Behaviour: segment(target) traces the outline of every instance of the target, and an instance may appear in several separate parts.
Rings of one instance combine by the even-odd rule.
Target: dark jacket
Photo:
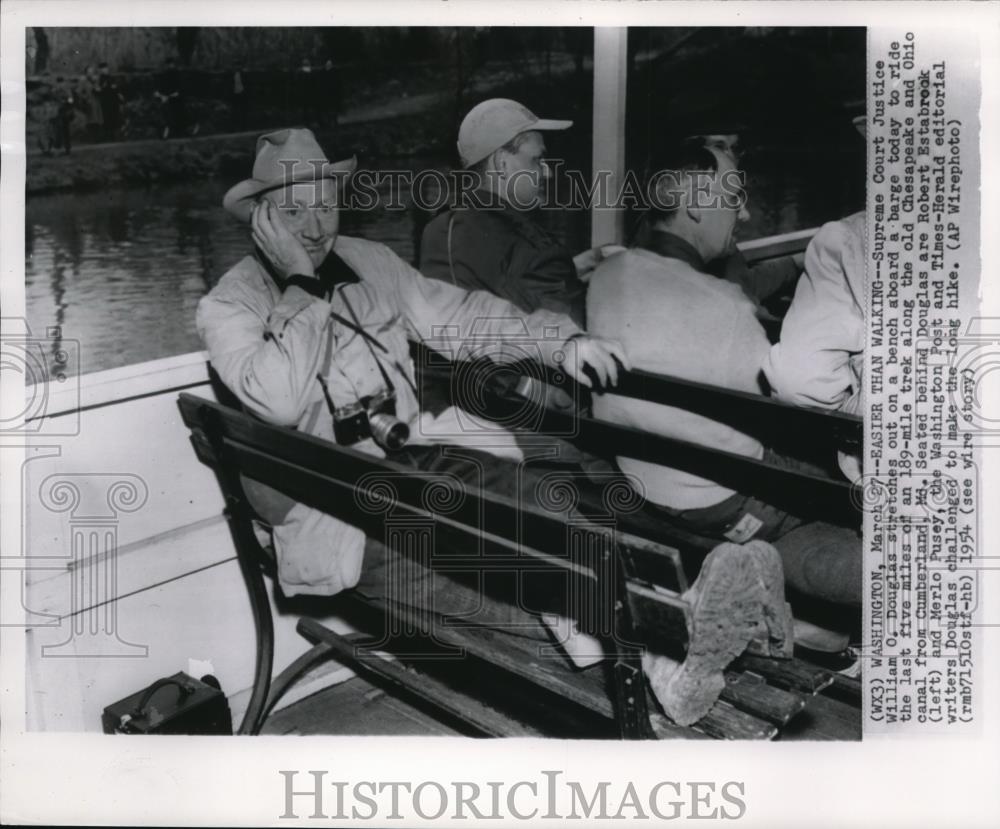
[[[543,309],[564,313],[580,326],[584,325],[586,286],[577,276],[571,255],[554,236],[539,224],[536,213],[518,210],[508,206],[490,206],[490,194],[478,192],[468,199],[468,205],[444,212],[433,219],[423,231],[419,269],[425,276],[452,283],[469,290],[486,290],[511,302],[526,312]]]

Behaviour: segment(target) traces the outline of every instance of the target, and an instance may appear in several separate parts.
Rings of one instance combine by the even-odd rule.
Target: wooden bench
[[[541,509],[486,493],[466,498],[461,508],[444,516],[429,512],[419,496],[429,480],[392,464],[291,430],[264,424],[238,411],[185,394],[179,404],[200,458],[215,467],[227,504],[227,514],[254,611],[260,644],[254,689],[240,733],[257,733],[271,707],[297,676],[321,659],[334,658],[428,704],[473,734],[537,734],[540,727],[524,710],[545,721],[548,731],[573,733],[581,722],[597,735],[770,738],[804,706],[804,697],[833,683],[833,674],[795,660],[785,663],[746,656],[731,668],[725,693],[710,714],[692,728],[681,728],[657,716],[650,721],[639,654],[641,645],[684,646],[688,608],[680,596],[687,585],[677,548],[649,537],[648,527],[567,522]],[[273,634],[263,575],[274,564],[253,533],[253,513],[240,484],[241,473],[270,484],[296,500],[357,524],[362,517],[354,506],[358,488],[373,475],[392,475],[398,491],[396,509],[421,521],[434,523],[438,539],[452,550],[447,563],[484,568],[519,568],[535,584],[572,584],[577,594],[593,597],[583,627],[600,635],[608,653],[603,673],[592,670],[574,674],[532,654],[499,652],[489,628],[436,628],[420,648],[458,648],[481,667],[491,667],[505,678],[497,687],[515,687],[521,711],[513,716],[479,687],[468,687],[472,670],[453,671],[455,660],[423,660],[407,665],[380,658],[369,646],[407,651],[414,648],[413,623],[408,637],[363,639],[340,636],[304,618],[299,630],[317,644],[272,682]],[[339,601],[352,612],[366,611],[369,618],[407,622],[406,611],[362,600],[349,591]],[[483,534],[482,515],[493,528],[520,525],[533,546],[519,545],[504,532]],[[460,559],[453,552],[483,543],[491,554]],[[578,713],[561,727],[553,723],[553,710]],[[827,497],[831,491],[813,481],[813,497]]]

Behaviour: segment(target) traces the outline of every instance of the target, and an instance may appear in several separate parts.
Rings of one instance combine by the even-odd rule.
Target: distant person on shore
[[[245,67],[241,64],[234,71],[232,77],[231,102],[232,110],[232,128],[238,131],[246,130],[248,107],[247,77]]]
[[[317,88],[317,81],[323,79],[320,74],[314,72],[309,57],[303,57],[297,71],[296,86],[296,97],[298,102],[299,118],[302,123],[311,128],[318,128],[320,124],[320,105],[322,96]]]
[[[102,62],[99,66],[99,80],[98,95],[102,114],[103,132],[103,139],[108,142],[117,141],[120,137],[124,101],[124,97],[110,72],[110,68],[106,62]]]
[[[71,85],[63,83],[63,78],[59,77],[53,90],[54,102],[48,105],[44,132],[39,138],[39,144],[42,151],[46,156],[51,156],[55,150],[61,149],[64,155],[70,155],[72,147],[71,129],[76,109],[76,101]]]
[[[322,103],[321,112],[321,121],[324,126],[337,126],[339,121],[340,99],[340,78],[332,60],[328,58],[324,64],[319,90],[321,94]]]
[[[100,80],[97,70],[93,65],[89,65],[80,79],[77,91],[77,106],[83,113],[85,119],[87,140],[93,142],[101,140],[103,132],[103,117],[100,99]]]
[[[165,70],[157,77],[157,88],[154,93],[162,105],[164,123],[161,138],[166,139],[170,137],[180,137],[186,134],[197,135],[200,126],[198,122],[190,123],[187,101],[180,72],[176,65],[176,61],[171,57],[167,61]]]

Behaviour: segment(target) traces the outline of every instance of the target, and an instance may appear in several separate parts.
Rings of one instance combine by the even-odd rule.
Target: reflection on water
[[[202,349],[193,324],[197,301],[233,263],[250,251],[248,230],[220,208],[226,183],[209,181],[174,186],[127,189],[88,194],[66,194],[29,198],[26,209],[26,298],[29,327],[36,338],[58,325],[63,340],[78,341],[82,374]],[[825,170],[804,170],[783,157],[750,177],[752,222],[742,230],[744,239],[812,226],[855,210],[863,197],[863,165],[855,178],[852,165],[836,164]],[[344,215],[341,232],[386,243],[406,261],[412,261],[422,222],[413,210],[382,210]],[[583,248],[589,231],[588,214],[549,213],[545,217],[573,249]],[[404,169],[445,168],[443,160],[407,159]],[[51,346],[54,352],[63,345],[58,339]]]
[[[55,196],[29,199],[26,209],[26,301],[29,325],[33,333],[58,325],[63,338],[78,341],[82,374],[199,349],[193,326],[194,310],[218,264],[233,259],[246,244],[243,231],[216,208],[220,194],[209,184],[199,194],[195,188],[112,191],[98,194]]]

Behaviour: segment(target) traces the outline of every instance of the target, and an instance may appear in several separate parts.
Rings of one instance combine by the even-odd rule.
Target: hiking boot
[[[694,584],[681,596],[691,607],[687,618],[688,646],[684,662],[679,665],[665,657],[647,653],[643,661],[654,694],[668,716],[679,725],[689,725],[701,719],[712,707],[725,687],[724,670],[732,660],[743,652],[763,623],[763,604],[765,600],[758,558],[737,544],[722,543],[709,553]]]

